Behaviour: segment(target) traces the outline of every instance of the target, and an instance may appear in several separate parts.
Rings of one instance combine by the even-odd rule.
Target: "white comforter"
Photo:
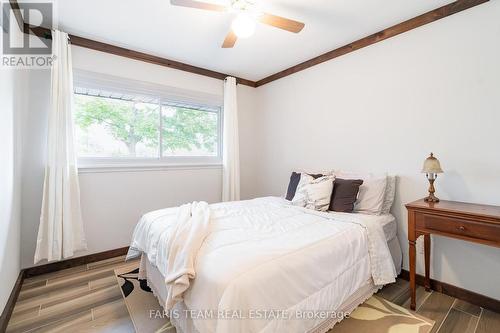
[[[281,198],[269,197],[246,201],[223,203],[210,205],[210,226],[204,242],[197,254],[195,262],[195,278],[184,296],[185,307],[191,311],[190,315],[198,332],[305,332],[319,325],[325,318],[313,318],[309,320],[284,320],[276,316],[292,316],[314,310],[335,310],[371,276],[376,286],[395,282],[396,271],[387,245],[382,227],[375,217],[361,214],[323,213],[293,206]],[[128,257],[144,253],[164,276],[168,276],[167,244],[176,224],[177,207],[147,213],[136,226]],[[268,310],[282,310],[287,312],[283,313]]]

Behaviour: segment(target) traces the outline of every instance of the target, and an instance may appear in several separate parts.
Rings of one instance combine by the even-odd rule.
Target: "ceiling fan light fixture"
[[[239,13],[232,23],[232,29],[238,38],[247,38],[253,35],[255,31],[256,22],[254,18],[250,15],[246,13]]]

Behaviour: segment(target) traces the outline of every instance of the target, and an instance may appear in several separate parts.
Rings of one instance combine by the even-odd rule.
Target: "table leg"
[[[430,261],[431,241],[430,234],[426,234],[425,236],[424,234],[424,246],[425,266],[425,282],[424,284],[426,292],[431,290],[430,283]]]
[[[409,240],[409,266],[410,270],[409,272],[411,300],[410,306],[411,310],[415,310],[416,308],[416,278],[415,273],[416,275],[416,244],[415,240]]]

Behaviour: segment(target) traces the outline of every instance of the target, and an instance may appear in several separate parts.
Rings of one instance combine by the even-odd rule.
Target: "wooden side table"
[[[441,201],[437,203],[428,203],[421,199],[406,205],[408,212],[409,269],[410,277],[411,303],[410,308],[415,311],[416,303],[416,241],[420,236],[424,236],[425,280],[424,286],[428,292],[430,289],[430,262],[431,234],[439,235],[472,242],[491,246],[500,247],[500,206],[495,206],[483,205],[449,201]]]

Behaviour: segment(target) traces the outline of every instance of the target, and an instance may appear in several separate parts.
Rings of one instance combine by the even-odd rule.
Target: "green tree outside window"
[[[75,117],[76,123],[82,131],[87,131],[94,124],[104,126],[109,134],[115,139],[125,144],[129,156],[136,157],[137,145],[141,143],[150,148],[159,149],[160,113],[159,104],[139,103],[108,98],[79,95],[75,95],[75,102],[76,108]],[[217,114],[215,113],[186,108],[163,106],[161,114],[163,156],[175,155],[179,152],[203,151],[216,155],[217,146]]]

